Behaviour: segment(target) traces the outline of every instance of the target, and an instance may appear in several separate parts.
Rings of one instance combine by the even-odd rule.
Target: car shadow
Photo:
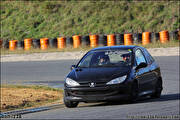
[[[107,102],[103,102],[102,104],[102,102],[98,104],[98,103],[94,105],[95,104],[90,105],[86,105],[80,106],[78,107],[90,107],[107,106],[120,105],[135,104],[147,103],[152,102],[160,102],[167,101],[176,100],[180,100],[180,93],[175,93],[177,94],[169,94],[161,95],[161,97],[159,98],[152,98],[148,96],[139,98],[139,100],[133,103],[130,103],[126,101]]]

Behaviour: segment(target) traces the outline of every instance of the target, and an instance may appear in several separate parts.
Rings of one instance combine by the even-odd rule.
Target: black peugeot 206
[[[103,47],[95,48],[86,53],[78,63],[77,65],[72,65],[70,72],[65,79],[64,90],[64,102],[67,108],[77,107],[79,102],[93,102],[121,100],[127,100],[132,102],[137,100],[138,97],[146,95],[156,98],[160,97],[162,89],[162,79],[160,71],[160,68],[157,64],[153,58],[145,48],[138,46],[109,46]]]

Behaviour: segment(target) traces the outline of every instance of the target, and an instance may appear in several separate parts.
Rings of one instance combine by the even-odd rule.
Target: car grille
[[[108,82],[96,82],[94,87],[92,87],[92,90],[87,90],[83,91],[82,89],[82,91],[78,90],[69,91],[71,95],[79,97],[82,96],[105,96],[112,95],[118,93],[117,89],[116,91],[114,90],[106,89],[107,87],[106,83]],[[83,82],[82,84],[81,82],[79,88],[86,88],[84,89],[88,88],[91,88],[89,84],[92,82]],[[98,90],[94,90],[93,88],[101,88]]]
[[[96,84],[95,82],[95,87],[102,87],[106,85],[106,82],[97,82]],[[89,84],[92,82],[88,82],[84,83],[80,83],[81,87],[89,87]]]
[[[111,95],[117,93],[117,91],[108,90],[105,90],[101,91],[71,91],[70,93],[74,96],[98,96],[96,95],[101,96],[106,96]]]

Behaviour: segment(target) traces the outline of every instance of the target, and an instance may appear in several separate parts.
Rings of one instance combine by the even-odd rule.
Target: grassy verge
[[[1,85],[0,91],[1,89],[1,95],[0,112],[3,112],[11,110],[28,108],[39,107],[39,106],[53,104],[59,102],[57,103],[62,103],[63,94],[61,93],[64,92],[60,89],[58,89],[42,86],[31,86],[13,85]]]
[[[22,50],[18,50],[18,49],[13,51],[9,51],[11,50],[1,48],[1,55],[12,54],[27,54],[38,53],[42,53],[57,52],[67,52],[82,51],[87,51],[91,49],[92,49],[92,48],[85,46],[83,46],[79,48],[68,47],[63,49],[51,48],[46,49],[48,50],[35,49],[31,49],[27,51],[20,49]],[[167,43],[163,44],[158,41],[157,42],[148,44],[148,45],[136,44],[134,45],[142,46],[146,48],[160,48],[164,47],[162,48],[173,47],[179,47],[180,43],[180,41],[178,40],[172,40]]]
[[[179,23],[180,19],[179,14],[179,10],[180,2],[174,1],[135,1],[130,0],[126,1],[125,0],[121,1],[120,0],[110,1],[112,0],[107,1],[103,0],[97,1],[87,0],[83,1],[71,0],[66,1],[56,0],[52,1],[48,0],[36,0],[32,1],[28,0],[24,1],[18,0],[15,1],[11,0],[2,0],[0,6],[1,4],[1,12],[0,10],[1,18],[1,39],[6,40],[10,40],[14,39],[18,40],[22,40],[26,38],[41,38],[45,37],[52,38],[60,36],[71,36],[75,34],[79,34],[83,35],[90,34],[107,34],[129,32],[141,32],[145,31],[158,32],[162,30],[166,30],[171,31],[175,30],[179,28]]]
[[[48,50],[35,49],[31,49],[26,51],[22,49],[17,50],[19,49],[17,49],[13,51],[9,51],[11,50],[1,48],[1,55],[12,54],[26,54],[37,53],[41,53],[56,52],[66,52],[81,51],[89,50],[92,48],[88,47],[83,46],[83,47],[78,48],[68,47],[63,49],[51,48],[46,49]]]
[[[145,47],[146,48],[162,48],[175,47],[179,47],[180,43],[180,41],[178,40],[172,40],[167,43],[163,43],[165,44],[160,43],[160,41],[159,41],[145,45],[140,44],[136,44],[136,45]]]

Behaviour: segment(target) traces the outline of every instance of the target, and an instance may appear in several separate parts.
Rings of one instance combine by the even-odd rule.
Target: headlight
[[[80,84],[73,80],[69,78],[66,78],[65,83],[66,81],[66,85],[67,84],[70,86],[79,86]]]
[[[124,75],[124,76],[116,78],[112,80],[105,84],[108,84],[106,85],[117,84],[122,83],[124,80],[125,82],[125,80],[127,77],[127,75]]]

